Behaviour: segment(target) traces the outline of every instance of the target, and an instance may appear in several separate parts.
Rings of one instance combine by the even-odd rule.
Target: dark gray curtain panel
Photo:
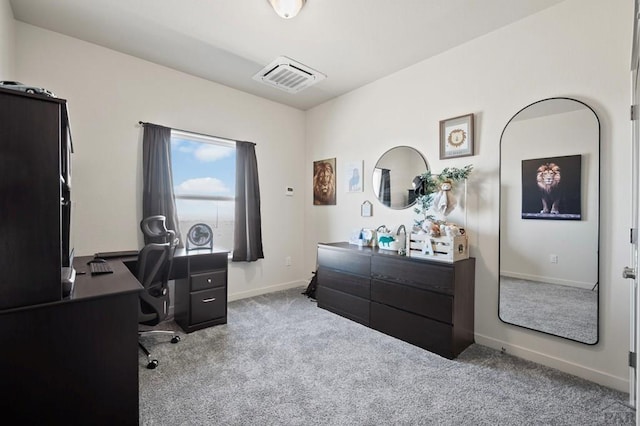
[[[382,169],[381,177],[379,194],[380,194],[379,198],[382,203],[387,206],[391,206],[391,184],[390,169]]]
[[[178,226],[178,222],[173,185],[171,161],[171,129],[169,128],[148,123],[144,123],[143,142],[143,193],[142,202],[143,218],[155,215],[162,215],[166,217],[166,227],[175,232],[180,241],[179,246],[184,247]],[[153,241],[145,235],[145,244],[162,241]]]
[[[236,144],[236,198],[233,261],[255,261],[264,257],[263,251],[261,227],[260,196],[257,161],[255,151],[255,143],[239,141]]]

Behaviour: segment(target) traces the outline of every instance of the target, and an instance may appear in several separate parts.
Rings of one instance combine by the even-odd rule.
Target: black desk
[[[77,276],[73,292],[69,298],[56,302],[13,309],[0,312],[0,334],[4,340],[0,352],[0,386],[3,397],[1,401],[3,417],[16,419],[21,424],[138,424],[138,379],[137,318],[140,284],[120,260],[111,260],[113,274],[92,276],[88,274]],[[87,261],[91,257],[82,257],[75,260],[74,265],[77,271],[88,271]]]
[[[138,357],[138,317],[139,293],[143,288],[134,275],[137,257],[107,259],[114,273],[91,276],[89,267],[86,263],[92,255],[74,259],[74,266],[78,274],[70,297],[60,301],[0,311],[0,335],[3,341],[0,357],[0,407],[3,417],[17,419],[19,424],[110,425],[137,425],[139,419],[138,371],[140,364]],[[220,250],[202,250],[192,251],[178,250],[175,257],[172,278],[176,279],[176,321],[188,332],[213,325],[226,323],[227,276],[227,252]]]

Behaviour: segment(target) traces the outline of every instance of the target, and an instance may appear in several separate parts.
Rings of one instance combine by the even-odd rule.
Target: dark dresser
[[[445,263],[408,257],[370,247],[359,247],[342,243],[318,244],[318,283],[317,298],[318,306],[372,328],[453,360],[474,341],[474,293],[475,259],[470,258],[451,263]]]

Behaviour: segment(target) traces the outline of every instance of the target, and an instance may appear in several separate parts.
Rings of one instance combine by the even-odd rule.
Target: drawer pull
[[[203,299],[202,302],[205,303],[211,302],[216,300],[216,298],[206,298],[208,299]]]
[[[208,278],[207,281],[207,283],[211,284],[212,283],[212,279],[210,278]]]

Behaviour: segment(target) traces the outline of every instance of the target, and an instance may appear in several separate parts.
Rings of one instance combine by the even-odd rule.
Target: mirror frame
[[[499,177],[498,230],[498,317],[502,323],[518,327],[586,345],[593,346],[599,342],[600,338],[600,286],[601,282],[600,271],[600,266],[601,212],[601,162],[602,148],[601,125],[600,120],[594,109],[584,102],[573,98],[565,97],[552,97],[539,100],[531,103],[522,108],[511,117],[502,130],[500,138],[499,157]],[[500,275],[501,268],[502,238],[501,224],[502,220],[502,168],[503,140],[505,132],[514,119],[521,113],[528,108],[540,103],[553,100],[566,100],[575,102],[581,104],[592,113],[596,121],[597,127],[597,138],[598,150],[597,169],[598,177],[597,182],[598,188],[597,217],[596,260],[596,277],[597,279],[595,287],[597,287],[596,302],[597,315],[596,316],[596,338],[594,342],[588,342],[582,341],[550,332],[541,330],[510,322],[504,321],[500,315],[501,280]]]
[[[405,210],[411,207],[415,204],[416,200],[406,205],[399,207],[388,206],[381,201],[378,194],[376,192],[374,178],[374,174],[381,159],[386,155],[392,151],[399,148],[406,148],[413,151],[423,162],[424,166],[424,170],[414,175],[414,178],[430,170],[428,162],[425,156],[417,149],[413,147],[406,145],[399,145],[391,148],[382,153],[374,165],[371,174],[371,186],[374,197],[381,205],[392,210]],[[411,185],[413,181],[409,181],[408,184]],[[410,185],[409,187],[406,189],[410,189]]]

